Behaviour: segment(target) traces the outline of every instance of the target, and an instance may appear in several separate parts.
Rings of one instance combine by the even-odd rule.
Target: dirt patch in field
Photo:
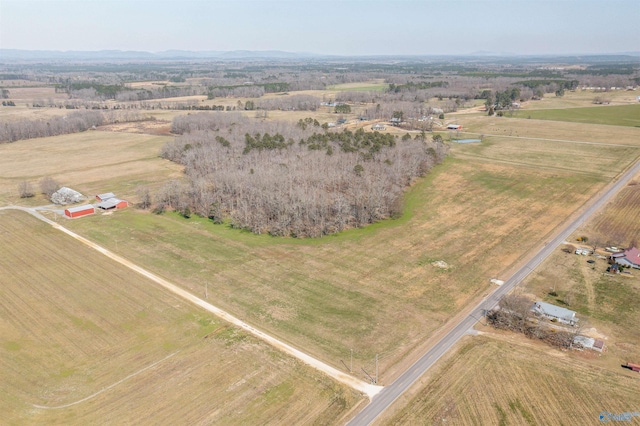
[[[145,121],[121,123],[106,125],[98,127],[98,130],[105,131],[130,133],[169,136],[171,135],[171,122],[162,120],[155,120],[151,121]]]

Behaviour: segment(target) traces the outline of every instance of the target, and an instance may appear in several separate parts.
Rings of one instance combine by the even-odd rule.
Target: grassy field
[[[629,185],[623,189],[613,204],[609,205],[606,211],[599,215],[594,222],[592,227],[589,231],[591,238],[604,244],[622,247],[628,247],[632,245],[640,246],[640,176]]]
[[[170,137],[137,134],[95,131],[90,131],[82,133],[35,139],[0,145],[0,203],[16,203],[49,204],[46,200],[39,196],[29,200],[19,200],[17,188],[20,181],[29,181],[37,191],[40,179],[47,176],[56,179],[62,186],[69,186],[90,196],[100,193],[112,191],[125,199],[135,196],[135,190],[138,185],[150,185],[168,178],[181,176],[181,168],[158,158],[159,150]]]
[[[610,101],[610,105],[625,105],[637,103],[636,97],[639,93],[636,91],[618,90],[605,92],[596,92],[592,90],[579,90],[572,92],[566,90],[564,96],[556,96],[552,93],[546,93],[543,99],[528,101],[520,105],[524,109],[530,109],[534,110],[543,109],[569,108],[592,107],[599,107],[593,102],[596,97],[604,98]]]
[[[595,352],[560,351],[510,332],[498,332],[486,326],[477,325],[487,336],[471,337],[425,378],[412,396],[397,403],[398,411],[379,423],[392,424],[590,424],[597,422],[600,411],[619,413],[637,411],[640,401],[637,373],[621,368],[624,363],[640,361],[640,332],[635,325],[640,323],[640,275],[629,277],[602,275],[608,265],[606,260],[566,253],[562,249],[574,245],[579,247],[578,236],[587,235],[592,243],[598,244],[600,254],[606,254],[602,248],[613,235],[618,235],[615,244],[640,236],[636,222],[640,214],[640,204],[637,199],[639,185],[633,184],[624,189],[595,219],[578,230],[569,240],[573,244],[560,247],[524,280],[515,291],[531,298],[575,310],[580,321],[580,333],[605,340],[605,352],[601,355]],[[586,262],[590,259],[596,260],[593,265]]]
[[[544,169],[550,172],[554,171],[574,174],[576,179],[588,179],[613,178],[619,172],[620,167],[628,164],[640,156],[640,146],[614,146],[603,144],[560,143],[556,141],[529,139],[525,137],[500,139],[486,136],[481,144],[470,144],[462,150],[456,150],[457,156],[461,158],[472,159],[479,162],[498,162],[504,164],[511,164]]]
[[[0,410],[3,424],[137,424],[268,424],[335,423],[362,399],[359,395],[212,316],[161,290],[152,282],[130,271],[22,212],[0,211],[0,329]]]
[[[592,107],[570,108],[558,109],[530,110],[516,111],[513,117],[522,118],[527,118],[547,120],[573,122],[591,124],[601,124],[623,126],[640,127],[640,104],[634,105],[619,105]]]
[[[532,249],[544,243],[554,228],[638,157],[640,150],[640,128],[486,116],[477,113],[456,116],[468,131],[485,135],[482,145],[453,145],[450,158],[407,192],[403,217],[316,240],[281,239],[239,231],[198,218],[185,219],[174,214],[156,215],[131,209],[64,222],[69,228],[201,296],[208,284],[210,301],[263,330],[342,370],[353,349],[354,371],[373,371],[375,355],[380,354],[380,384],[388,384],[451,318],[490,290],[489,278],[502,278]],[[25,179],[32,181],[50,175],[66,185],[91,195],[109,190],[135,202],[135,187],[141,184],[157,185],[169,179],[181,177],[181,168],[156,157],[159,149],[168,137],[96,131],[72,135],[0,145],[0,204],[26,202],[17,198],[17,183]],[[269,117],[296,120],[312,115],[305,112],[275,112]],[[159,116],[170,119],[177,112],[160,110]],[[343,406],[350,407],[357,401],[350,395]],[[450,266],[444,270],[433,263],[443,260]],[[25,203],[46,204],[40,196]],[[258,403],[247,414],[263,410]],[[323,401],[308,403],[323,409]]]
[[[354,366],[371,369],[376,352],[380,354],[382,381],[393,378],[406,354],[424,341],[457,312],[489,288],[489,279],[503,273],[543,239],[559,222],[589,198],[607,180],[599,162],[606,150],[589,147],[594,153],[582,160],[579,168],[542,167],[545,161],[552,166],[558,155],[570,156],[576,154],[574,145],[559,145],[555,153],[544,158],[542,148],[525,144],[512,149],[510,140],[497,140],[486,148],[498,153],[499,146],[518,154],[518,162],[471,158],[478,146],[455,146],[452,159],[414,187],[407,195],[406,213],[403,218],[317,240],[289,240],[249,234],[195,218],[187,220],[175,215],[158,216],[132,211],[69,222],[68,226],[102,244],[117,250],[135,262],[163,274],[197,294],[202,292],[206,282],[216,289],[215,301],[224,308],[340,368],[354,348]],[[628,152],[622,148],[606,151],[610,163],[620,168],[629,161]],[[444,260],[452,267],[445,271],[432,265],[435,260]],[[540,158],[525,153],[536,148]]]
[[[575,425],[598,424],[600,412],[606,411],[617,414],[622,412],[637,411],[640,404],[640,391],[637,378],[628,370],[610,371],[591,364],[592,359],[581,359],[517,337],[511,339],[477,336],[468,338],[460,343],[457,355],[441,364],[433,379],[399,412],[383,424],[404,425],[442,425],[446,424],[467,425],[489,424],[500,425]]]
[[[365,82],[347,83],[329,86],[327,86],[327,91],[334,91],[338,92],[343,91],[381,91],[385,90],[390,86],[384,82],[384,78],[371,81]]]
[[[558,142],[563,141],[572,141],[607,144],[639,146],[640,128],[625,126],[614,126],[598,124],[590,124],[545,120],[509,118],[505,117],[489,117],[485,115],[471,114],[467,116],[457,117],[459,122],[464,126],[465,132],[473,132],[486,135],[494,135],[504,138],[528,138],[547,139]]]

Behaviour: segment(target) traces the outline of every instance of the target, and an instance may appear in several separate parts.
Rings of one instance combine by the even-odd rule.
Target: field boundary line
[[[612,147],[639,148],[640,146],[635,145],[631,144],[612,144],[600,142],[579,141],[558,139],[543,138],[520,136],[501,135],[493,134],[482,133],[468,132],[461,132],[466,134],[490,137],[508,138],[515,139],[522,139],[538,141],[548,141],[553,142],[568,143],[588,145],[592,145]]]
[[[282,351],[336,380],[350,387],[367,395],[370,399],[381,391],[383,387],[365,382],[341,371],[268,334],[263,332],[225,311],[203,300],[189,292],[97,244],[79,235],[59,224],[45,217],[34,208],[29,208],[17,206],[0,207],[0,210],[11,209],[25,211],[40,220],[63,232],[120,264],[155,282],[171,292],[192,303],[212,313],[218,317],[246,331]]]
[[[133,377],[138,375],[150,369],[180,352],[181,351],[177,351],[150,365],[124,378],[113,384],[103,388],[99,391],[82,399],[68,404],[57,406],[51,407],[33,404],[32,405],[33,407],[41,409],[60,409],[69,407],[75,405],[79,404],[95,397],[109,390]]]

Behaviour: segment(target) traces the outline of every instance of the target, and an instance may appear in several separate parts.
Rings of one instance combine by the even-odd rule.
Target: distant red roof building
[[[640,269],[640,251],[637,247],[633,247],[626,250],[620,252],[612,253],[610,256],[610,260],[616,264],[637,269]]]

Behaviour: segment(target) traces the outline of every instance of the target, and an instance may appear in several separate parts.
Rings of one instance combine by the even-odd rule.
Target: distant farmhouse
[[[385,126],[382,124],[376,124],[371,127],[371,129],[374,131],[378,131],[385,130]]]
[[[610,263],[632,268],[640,269],[640,251],[637,247],[633,247],[626,250],[613,253],[609,257]]]
[[[579,321],[576,317],[576,312],[571,310],[540,301],[536,301],[531,310],[536,313],[553,321],[556,321],[573,326]]]
[[[462,125],[456,124],[449,124],[447,127],[448,130],[462,130]]]

